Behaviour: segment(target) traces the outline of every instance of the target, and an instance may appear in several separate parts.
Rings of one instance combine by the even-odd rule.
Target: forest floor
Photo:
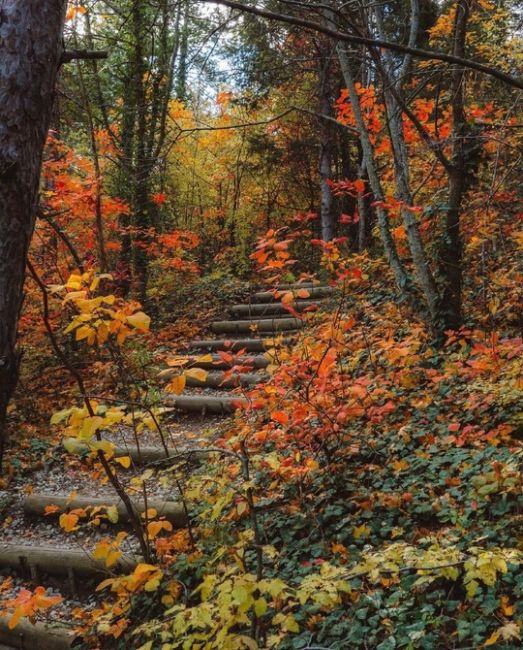
[[[211,640],[216,629],[224,630],[221,648],[255,647],[242,640],[251,615],[264,620],[265,640],[258,646],[300,650],[316,644],[336,650],[373,648],[387,650],[399,647],[443,650],[487,647],[519,649],[523,614],[523,589],[521,521],[523,506],[520,402],[522,395],[522,343],[509,310],[497,330],[473,322],[437,346],[423,322],[414,316],[407,305],[398,305],[378,263],[364,265],[364,275],[325,308],[309,317],[293,348],[280,352],[268,382],[244,391],[251,406],[235,416],[165,415],[165,429],[180,447],[209,443],[225,451],[192,466],[190,476],[159,468],[145,479],[153,494],[169,498],[176,480],[183,478],[196,542],[187,538],[186,531],[164,531],[155,540],[165,581],[160,591],[172,618],[168,628],[162,620],[162,604],[147,593],[72,596],[41,616],[70,623],[69,611],[79,606],[77,622],[91,631],[88,642],[104,634],[103,648],[160,648],[160,637],[175,648],[178,636],[195,645],[198,633]],[[66,534],[55,521],[30,522],[22,513],[21,502],[28,493],[89,489],[91,495],[108,493],[97,468],[55,448],[60,437],[38,436],[39,421],[32,440],[18,441],[13,474],[4,481],[3,542],[51,543],[58,548],[92,546],[113,529],[107,522]],[[154,349],[155,368],[179,353],[181,336],[166,346],[170,334],[159,332],[162,344]],[[187,613],[198,617],[203,606],[211,609],[213,620],[203,619],[192,627]],[[129,488],[144,471],[136,469],[120,472]],[[28,582],[17,579],[1,594],[4,601]],[[258,534],[263,547],[262,569],[250,541]],[[113,441],[129,441],[128,428],[111,433]],[[225,606],[223,586],[229,583],[236,596]],[[191,597],[182,597],[172,585],[173,575]],[[203,601],[198,595],[204,577],[210,586]],[[124,629],[142,633],[129,645]],[[43,391],[68,392],[59,381]],[[263,607],[252,593],[265,588]],[[209,389],[188,389],[193,395],[209,395]],[[242,476],[242,463],[250,468],[251,478]],[[150,432],[144,431],[144,442],[153,443]],[[186,324],[191,338],[196,333],[192,324]],[[256,572],[261,570],[265,582],[256,581]],[[236,599],[244,597],[247,614]]]

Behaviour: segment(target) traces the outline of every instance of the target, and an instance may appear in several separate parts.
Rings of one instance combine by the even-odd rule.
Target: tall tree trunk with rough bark
[[[66,0],[0,0],[0,464],[5,444],[7,407],[17,383],[20,355],[16,345],[18,320],[22,306],[27,253],[33,232],[37,208],[39,182],[43,150],[52,112],[56,77],[62,53],[62,35],[66,5]]]

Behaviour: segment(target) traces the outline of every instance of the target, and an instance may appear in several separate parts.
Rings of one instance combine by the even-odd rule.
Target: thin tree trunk
[[[148,257],[147,248],[150,242],[149,230],[150,226],[149,184],[150,167],[151,161],[147,159],[146,152],[147,120],[147,110],[144,83],[144,78],[147,71],[143,48],[144,42],[144,12],[141,0],[133,0],[132,13],[134,60],[134,79],[136,103],[136,132],[135,149],[136,155],[134,169],[135,174],[133,204],[135,224],[137,231],[134,248],[133,273],[134,292],[139,300],[144,303],[146,299],[148,276]]]
[[[350,101],[354,116],[362,150],[362,155],[372,192],[376,201],[381,202],[385,200],[383,189],[377,171],[371,142],[363,116],[353,74],[348,56],[342,44],[337,43],[337,52],[342,72],[349,95]],[[389,226],[388,217],[383,207],[376,205],[376,211],[380,235],[384,251],[395,278],[396,283],[401,292],[406,294],[410,285],[410,278],[399,257]]]
[[[393,70],[395,65],[390,52],[384,52],[385,66],[381,62],[379,54],[373,53],[379,71],[383,78],[383,86],[389,133],[392,148],[396,198],[402,203],[401,210],[401,216],[406,231],[407,239],[417,282],[424,294],[433,327],[439,328],[440,302],[438,289],[431,271],[415,215],[412,211],[413,202],[410,187],[410,170],[407,147],[405,141],[402,114],[402,110],[396,97],[402,93],[402,76],[395,79]],[[416,40],[419,21],[419,9],[418,0],[411,0],[411,27],[409,39],[409,46],[414,47]],[[382,8],[378,6],[375,11],[379,34],[382,39],[385,35],[382,22]],[[406,55],[400,70],[401,75],[407,74],[411,57]],[[391,86],[395,89],[394,94],[390,91]]]
[[[449,197],[445,223],[445,233],[440,250],[440,268],[444,279],[443,296],[444,316],[446,327],[450,329],[458,329],[462,322],[462,242],[460,230],[460,212],[466,185],[466,163],[464,147],[466,132],[466,119],[464,109],[464,71],[461,67],[453,66],[451,85],[453,130],[452,135],[452,168],[448,171],[449,187]],[[455,56],[464,57],[468,22],[471,9],[471,0],[459,0],[456,11],[453,50]]]
[[[319,119],[319,125],[320,147],[319,168],[321,194],[320,211],[321,237],[323,241],[331,241],[334,237],[333,193],[329,183],[332,176],[333,142],[333,130],[331,124],[327,120]],[[332,110],[332,105],[330,77],[330,49],[329,42],[324,40],[319,46],[318,74],[319,90],[319,114],[331,116]]]
[[[18,320],[22,306],[27,253],[33,232],[37,210],[39,182],[43,150],[52,112],[56,78],[62,52],[62,35],[66,5],[65,0],[0,0],[1,37],[0,42],[0,465],[5,445],[7,407],[17,383],[20,357],[16,344]]]

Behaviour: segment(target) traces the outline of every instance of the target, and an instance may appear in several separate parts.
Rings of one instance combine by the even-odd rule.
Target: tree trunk
[[[395,192],[396,198],[402,203],[401,214],[413,263],[416,280],[424,294],[433,328],[438,329],[440,300],[437,286],[431,271],[416,217],[412,211],[413,203],[410,185],[410,170],[407,146],[404,135],[402,111],[398,97],[403,100],[402,82],[408,71],[411,57],[405,54],[399,73],[395,78],[395,63],[390,52],[384,51],[384,65],[378,54],[373,54],[383,79],[383,86],[389,134],[392,148],[394,170]],[[419,0],[411,0],[411,7],[409,45],[413,48],[416,42],[419,23]],[[375,9],[376,20],[380,37],[385,38],[382,19],[382,6]]]
[[[333,142],[333,129],[330,122],[320,118],[319,123],[320,149],[319,168],[321,195],[320,211],[321,237],[323,241],[329,241],[333,239],[335,234],[333,207],[333,194],[329,182],[332,176]],[[330,47],[328,41],[322,41],[319,47],[318,75],[319,89],[319,111],[321,115],[332,116],[332,105],[330,72]]]
[[[354,76],[352,72],[348,55],[340,42],[337,43],[337,52],[343,77],[347,87],[361,146],[363,160],[375,201],[383,202],[385,198],[381,182],[378,175],[372,146],[361,108],[359,97],[356,90]],[[411,282],[408,274],[399,256],[390,231],[388,217],[383,207],[377,205],[376,210],[380,236],[384,251],[395,278],[396,283],[402,294],[407,295]]]
[[[448,208],[446,214],[445,231],[440,251],[440,267],[444,282],[442,302],[443,316],[446,327],[450,329],[458,329],[462,322],[462,242],[460,230],[460,212],[466,185],[466,161],[464,147],[466,132],[466,119],[464,109],[464,69],[455,65],[452,74],[451,86],[453,131],[452,136],[452,168],[448,171],[449,190]],[[471,0],[459,0],[456,11],[454,34],[453,54],[464,58],[468,22],[471,6]]]
[[[16,347],[16,332],[23,299],[26,257],[34,228],[38,197],[38,190],[43,150],[52,112],[56,77],[62,52],[62,34],[66,4],[66,0],[0,0],[0,464],[5,444],[7,406],[17,383],[20,354]]]

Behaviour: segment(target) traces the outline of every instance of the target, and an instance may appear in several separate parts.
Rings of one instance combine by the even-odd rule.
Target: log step
[[[139,560],[123,555],[108,569],[104,560],[96,560],[88,551],[65,548],[24,546],[16,544],[0,546],[0,568],[11,569],[22,573],[36,570],[46,574],[55,575],[68,575],[72,574],[80,576],[95,576],[110,573],[131,573]]]
[[[247,317],[261,317],[265,316],[282,317],[289,317],[289,311],[279,302],[273,302],[271,303],[243,304],[233,305],[230,311],[233,316],[238,318]],[[312,311],[318,308],[317,302],[306,300],[297,300],[292,306],[294,310],[301,312],[308,310]]]
[[[225,372],[209,372],[205,380],[201,381],[193,377],[187,377],[186,382],[186,386],[193,387],[204,387],[220,389],[232,389],[241,386],[250,386],[268,380],[268,375],[260,375],[252,373],[236,373],[225,379]]]
[[[212,361],[201,361],[201,357],[195,356],[190,358],[189,362],[186,367],[191,368],[196,367],[212,371],[226,370],[230,369],[232,365],[243,366],[254,369],[265,369],[272,361],[263,355],[250,355],[242,356],[239,360],[235,360],[233,364],[224,361],[220,355],[216,354],[212,356]],[[178,369],[167,369],[161,372],[161,379],[169,379],[177,373]]]
[[[302,329],[304,324],[302,320],[297,318],[271,318],[269,319],[252,319],[248,320],[216,321],[211,324],[211,330],[215,333],[235,334],[237,335],[248,332],[275,332]]]
[[[223,389],[231,389],[243,386],[251,386],[260,382],[267,381],[268,375],[264,374],[246,373],[236,373],[226,378],[226,373],[219,371],[215,372],[209,371],[205,379],[201,380],[191,376],[186,376],[186,386],[189,387]],[[171,368],[163,371],[158,375],[158,379],[166,382],[170,380],[179,373],[179,369]],[[193,368],[199,368],[199,366],[190,366]]]
[[[333,288],[329,286],[315,286],[317,287],[309,288],[305,287],[309,293],[308,298],[315,299],[325,298],[333,294]],[[251,297],[251,301],[258,303],[277,302],[280,300],[275,297],[273,291],[263,291],[254,293]],[[300,297],[295,294],[295,298],[297,299]]]
[[[248,339],[222,339],[200,340],[191,341],[188,346],[194,350],[199,350],[208,351],[219,350],[237,352],[244,349],[248,352],[265,352],[268,348],[285,346],[290,344],[290,339],[286,338],[279,340],[277,344],[270,338],[260,338],[254,339],[250,338]]]
[[[168,448],[167,453],[162,447],[144,446],[138,447],[134,445],[116,447],[114,451],[114,457],[120,457],[129,456],[135,465],[141,465],[159,461],[177,455],[178,451],[173,448]],[[87,452],[89,447],[76,441],[76,439],[70,439],[75,441],[76,445],[76,450],[78,453]]]
[[[79,496],[72,500],[65,496],[49,494],[33,494],[25,497],[23,507],[26,516],[45,516],[45,507],[55,504],[60,509],[55,513],[58,515],[76,508],[103,507],[116,506],[118,513],[118,523],[129,523],[128,514],[122,502],[113,496],[109,496],[105,498],[97,498],[86,496]],[[186,516],[182,505],[173,501],[167,501],[153,498],[147,500],[147,508],[156,510],[159,517],[164,517],[176,527],[180,528],[186,526]],[[132,499],[133,505],[140,514],[146,511],[144,500]]]
[[[170,395],[163,400],[165,404],[181,410],[191,412],[224,414],[233,412],[248,400],[240,397],[218,397],[203,395],[190,396],[182,395],[178,396]]]
[[[69,629],[65,628],[37,622],[33,624],[26,620],[21,620],[13,630],[8,627],[9,617],[4,617],[0,619],[0,643],[7,644],[0,646],[1,650],[7,649],[10,650],[70,650],[73,644],[77,640],[75,636]],[[54,551],[56,556],[56,548]]]
[[[293,289],[298,290],[302,288],[308,289],[316,287],[321,286],[319,281],[313,282],[315,281],[303,281],[305,282],[286,283],[275,286],[278,290],[288,290]]]

